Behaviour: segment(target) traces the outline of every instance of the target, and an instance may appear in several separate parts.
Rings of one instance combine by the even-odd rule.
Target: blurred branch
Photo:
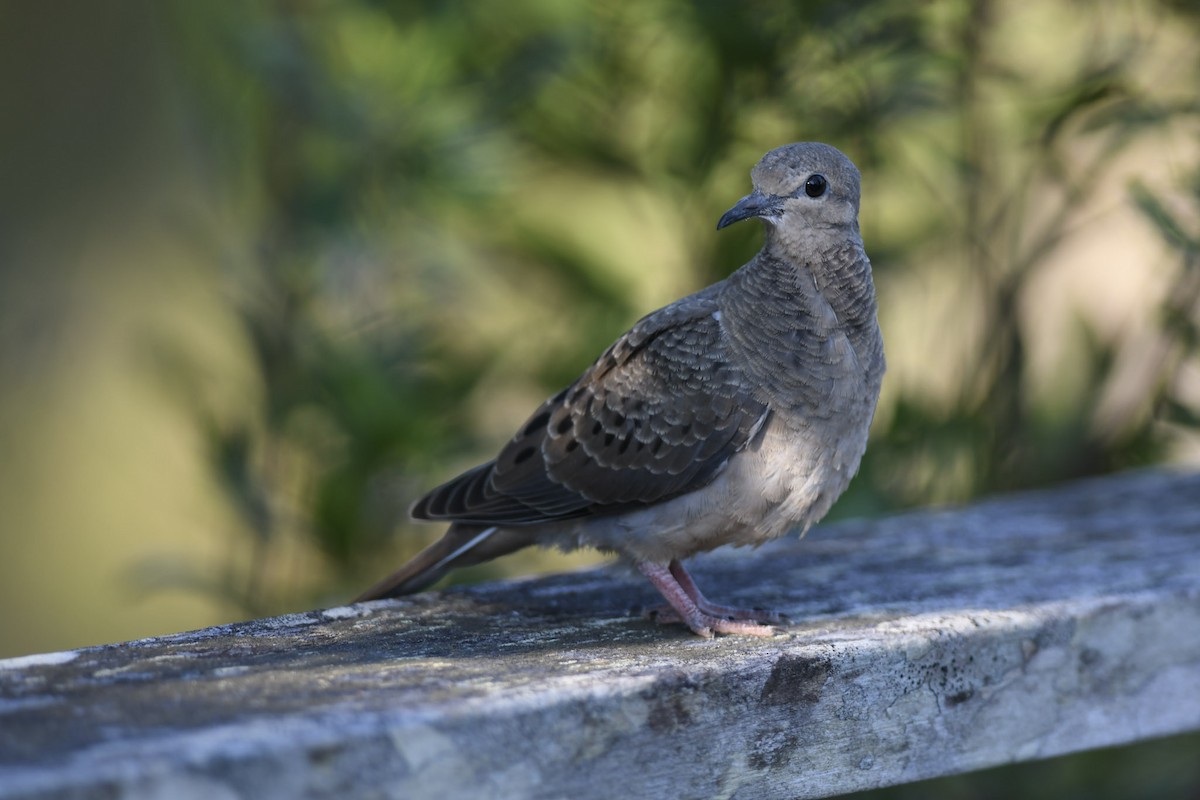
[[[1158,327],[1137,347],[1131,370],[1137,374],[1115,373],[1121,380],[1110,380],[1092,418],[1094,434],[1111,447],[1123,445],[1158,417],[1167,418],[1186,426],[1197,427],[1197,410],[1189,407],[1182,398],[1181,373],[1200,345],[1200,235],[1191,232],[1142,181],[1134,181],[1130,187],[1130,194],[1136,206],[1178,255],[1180,267],[1163,297]],[[1192,200],[1200,209],[1200,190]]]
[[[1053,78],[1013,53],[1016,10],[990,0],[943,0],[923,6],[873,0],[849,8],[832,0],[794,5],[653,2],[617,6],[516,4],[501,12],[488,5],[421,2],[268,3],[225,37],[220,60],[199,49],[195,71],[213,120],[236,108],[240,127],[222,130],[237,161],[217,161],[247,193],[247,228],[258,253],[251,268],[233,278],[265,392],[254,423],[211,430],[213,459],[232,504],[253,534],[252,555],[228,568],[249,575],[243,601],[265,612],[350,582],[383,553],[411,550],[419,542],[391,539],[418,490],[489,453],[529,407],[573,377],[616,333],[658,301],[725,275],[759,245],[750,229],[715,238],[711,221],[745,189],[745,166],[781,141],[819,137],[852,151],[874,186],[902,186],[913,199],[906,224],[870,243],[881,278],[951,269],[965,286],[958,313],[983,331],[940,401],[897,392],[841,513],[860,513],[1057,480],[1153,458],[1162,446],[1147,415],[1115,439],[1095,399],[1117,370],[1116,346],[1081,322],[1074,356],[1086,388],[1054,425],[1033,398],[1027,306],[1030,287],[1096,212],[1091,205],[1128,150],[1188,111],[1147,89],[1136,69],[1155,44],[1135,26],[1112,25],[1106,11],[1071,8],[1072,35],[1104,43],[1058,54]],[[1167,310],[1172,347],[1159,359],[1157,387],[1171,384],[1186,356],[1188,306]],[[1130,384],[1130,403],[1174,403],[1179,393]],[[1195,28],[1198,20],[1159,4],[1146,11]],[[1184,228],[1144,197],[1139,205],[1162,226]],[[296,552],[307,577],[284,575],[279,562]],[[1178,305],[1193,291],[1182,283],[1173,295]]]

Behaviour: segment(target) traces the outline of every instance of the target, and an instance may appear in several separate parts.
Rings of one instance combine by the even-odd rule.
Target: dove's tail
[[[521,549],[534,543],[533,537],[518,530],[453,524],[443,537],[423,550],[397,571],[377,583],[358,596],[353,602],[381,599],[419,592],[435,583],[451,569],[478,564]]]

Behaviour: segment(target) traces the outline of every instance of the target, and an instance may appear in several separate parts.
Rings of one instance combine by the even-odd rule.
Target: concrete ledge
[[[805,540],[699,559],[693,570],[709,595],[722,601],[780,608],[795,621],[786,634],[769,640],[726,638],[708,641],[631,616],[630,610],[655,600],[652,589],[630,576],[606,570],[293,615],[109,646],[0,661],[0,798],[379,798],[818,797],[1200,729],[1200,475],[1144,471],[985,502],[970,507],[822,527]]]

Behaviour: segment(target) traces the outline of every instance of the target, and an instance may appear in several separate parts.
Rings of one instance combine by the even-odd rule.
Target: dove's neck
[[[839,325],[857,348],[863,338],[870,339],[878,335],[876,299],[870,264],[856,226],[852,228],[805,228],[798,231],[781,231],[767,224],[764,246],[756,258],[743,268],[744,290],[759,296],[779,313],[803,319],[815,315],[821,317],[827,308],[835,314]],[[864,347],[871,343],[863,340]]]
[[[757,354],[755,363],[763,368],[757,378],[776,400],[802,406],[822,407],[828,403],[819,395],[828,389],[825,380],[854,375],[877,391],[884,367],[871,267],[855,229],[831,237],[832,231],[816,231],[801,241],[786,241],[768,226],[768,237],[763,249],[753,260],[729,277],[722,300],[724,325],[740,349]],[[843,352],[847,342],[854,354]]]

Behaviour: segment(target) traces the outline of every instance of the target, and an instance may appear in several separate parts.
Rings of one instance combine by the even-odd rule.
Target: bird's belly
[[[819,441],[809,428],[769,428],[754,445],[738,453],[712,483],[702,489],[647,508],[608,517],[593,518],[580,522],[569,542],[556,541],[568,547],[585,546],[626,554],[636,560],[663,562],[728,545],[758,545],[798,528],[802,534],[826,513],[856,472],[866,444],[866,425],[861,431],[849,430],[834,435],[825,427]]]
[[[775,538],[794,528],[803,533],[826,514],[833,503],[843,492],[856,472],[866,445],[866,429],[833,431],[823,427],[819,434],[806,427],[770,430],[755,449],[744,452],[746,459],[732,466],[737,468],[731,476],[731,506],[766,539]]]

